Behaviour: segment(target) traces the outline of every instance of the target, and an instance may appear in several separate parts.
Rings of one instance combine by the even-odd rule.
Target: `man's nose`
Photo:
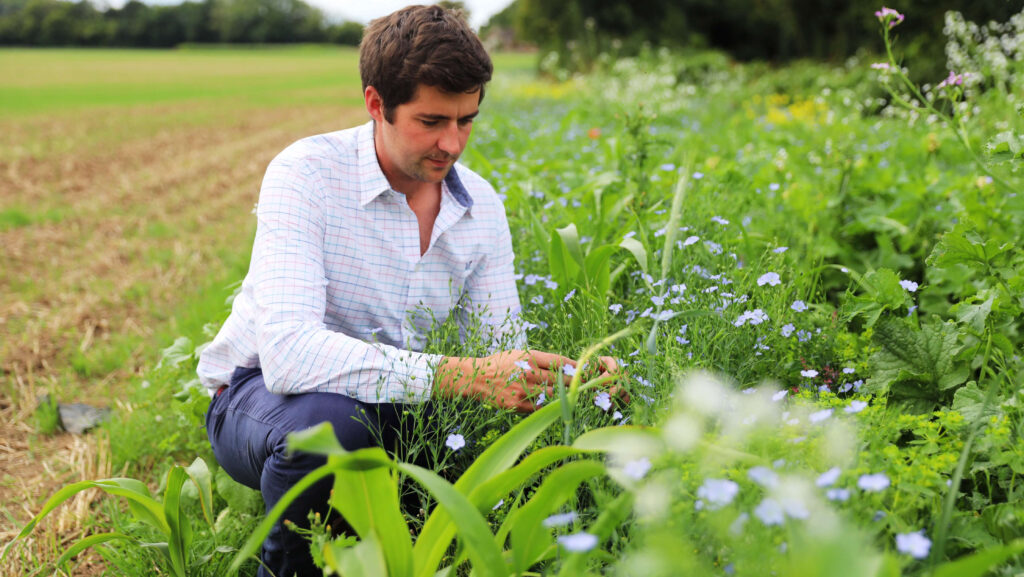
[[[458,124],[454,122],[446,126],[439,139],[438,144],[438,148],[449,155],[456,157],[461,153],[462,143],[461,136]]]

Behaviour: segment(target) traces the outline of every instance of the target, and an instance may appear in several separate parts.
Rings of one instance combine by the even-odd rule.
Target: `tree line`
[[[556,52],[562,64],[570,68],[593,62],[598,54],[628,55],[637,53],[645,46],[665,46],[683,49],[719,49],[740,60],[784,61],[801,58],[840,61],[863,49],[876,52],[882,49],[878,22],[873,13],[884,4],[906,14],[906,20],[899,26],[900,47],[904,54],[918,62],[930,60],[932,65],[944,65],[944,16],[947,10],[958,10],[969,21],[984,23],[991,21],[1005,22],[1023,9],[1020,0],[561,0],[516,0],[507,9],[492,18],[487,27],[501,27],[514,30],[517,41],[537,44],[545,53]]]
[[[299,0],[203,0],[199,2],[187,1],[177,5],[150,5],[133,0],[118,8],[99,9],[87,0],[75,2],[60,0],[0,0],[0,45],[53,46],[171,47],[184,43],[332,43],[357,46],[361,40],[363,25],[356,22],[330,23],[320,10]]]

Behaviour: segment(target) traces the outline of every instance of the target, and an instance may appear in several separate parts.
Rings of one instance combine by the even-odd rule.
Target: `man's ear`
[[[364,91],[364,101],[367,111],[373,120],[379,123],[385,122],[383,110],[383,102],[379,93],[373,86],[367,86]]]

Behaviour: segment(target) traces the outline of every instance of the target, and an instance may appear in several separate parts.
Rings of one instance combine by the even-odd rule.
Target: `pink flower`
[[[893,69],[890,64],[885,62],[879,62],[877,63],[872,63],[871,66],[872,69],[886,71]]]
[[[897,11],[883,6],[880,10],[875,12],[875,15],[883,24],[887,24],[889,28],[892,28],[899,24],[904,20],[905,16]]]
[[[950,70],[949,76],[937,85],[937,88],[940,89],[947,87],[956,86],[962,85],[964,75],[962,74],[958,75],[951,71]]]

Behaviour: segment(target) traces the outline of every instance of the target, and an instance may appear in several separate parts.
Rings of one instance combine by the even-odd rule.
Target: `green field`
[[[633,402],[617,403],[579,375],[530,419],[469,403],[444,405],[437,428],[394,455],[334,453],[341,495],[366,497],[337,503],[347,516],[368,518],[358,546],[321,535],[336,564],[408,566],[425,576],[452,564],[479,574],[622,575],[951,575],[1016,574],[1024,547],[1022,365],[1024,148],[1023,70],[1016,64],[1007,89],[967,85],[967,93],[934,91],[933,110],[910,111],[893,103],[870,59],[845,64],[739,65],[718,54],[649,54],[560,82],[536,80],[531,55],[501,55],[464,162],[491,181],[506,202],[531,347],[582,359],[596,351],[618,357]],[[271,157],[296,138],[363,122],[353,51],[305,47],[296,49],[142,51],[0,51],[0,104],[0,260],[2,382],[11,452],[1,454],[0,503],[34,501],[75,480],[123,475],[140,478],[163,500],[165,473],[191,487],[182,468],[200,456],[212,469],[208,500],[189,488],[181,509],[193,529],[190,546],[136,519],[116,498],[79,506],[81,518],[37,530],[13,558],[12,573],[36,571],[61,554],[56,535],[123,531],[128,536],[71,563],[78,570],[142,576],[172,563],[144,543],[170,539],[193,564],[189,575],[222,575],[261,519],[259,499],[218,473],[200,424],[207,397],[194,388],[195,348],[206,342],[226,315],[225,301],[246,268],[259,180]],[[107,400],[116,415],[73,460],[66,435],[44,435],[34,396],[46,390],[62,400]],[[465,356],[481,350],[482,342],[460,342],[453,327],[441,326],[428,351]],[[10,532],[40,507],[4,509]],[[416,493],[423,511],[403,509],[389,491]],[[399,463],[427,454],[439,478]],[[444,442],[453,434],[466,443],[453,451]],[[947,96],[971,106],[951,109]]]

